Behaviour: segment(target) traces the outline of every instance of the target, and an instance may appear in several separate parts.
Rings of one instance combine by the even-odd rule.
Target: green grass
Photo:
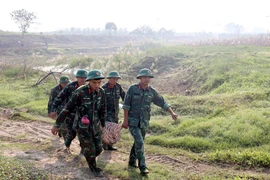
[[[178,154],[177,151],[182,155],[193,157],[204,161],[235,164],[245,167],[270,167],[269,151],[270,133],[270,126],[269,122],[270,116],[270,47],[252,47],[236,46],[232,47],[224,46],[200,46],[196,47],[184,46],[178,46],[172,47],[160,46],[146,51],[146,56],[150,56],[155,59],[171,57],[175,64],[175,69],[174,74],[170,74],[170,69],[167,73],[171,75],[167,78],[176,78],[172,81],[180,85],[184,81],[188,84],[187,88],[194,90],[193,96],[184,96],[183,93],[175,94],[169,93],[163,94],[166,100],[179,115],[179,120],[175,122],[170,117],[167,112],[154,105],[152,106],[150,126],[146,140],[146,151],[156,153],[164,153]],[[14,69],[15,72],[10,71],[6,71],[5,78],[1,78],[0,84],[2,87],[0,90],[0,106],[15,108],[27,108],[31,114],[47,116],[46,108],[48,100],[48,93],[50,89],[54,84],[52,79],[47,81],[42,85],[36,88],[30,87],[36,80],[30,79],[26,81],[10,79],[18,70]],[[122,146],[130,147],[132,142],[132,137],[125,132],[119,145]],[[94,60],[88,57],[83,59],[74,59],[74,64],[79,62],[90,63]],[[114,166],[109,165],[107,171],[118,177],[122,177],[120,172],[113,172]],[[136,54],[132,56],[134,63],[139,63]],[[126,60],[127,54],[123,53],[119,60]],[[122,84],[128,84],[128,79],[121,79]],[[97,63],[97,67],[103,66],[105,61]],[[28,115],[22,113],[20,116],[31,119]],[[158,174],[154,177],[158,179],[161,175],[165,174]],[[174,173],[163,172],[170,174],[174,178]],[[110,67],[117,67],[116,63]],[[162,69],[162,66],[158,67],[158,71]],[[169,88],[170,84],[163,84]],[[118,167],[124,169],[121,164]],[[128,177],[127,171],[124,177]],[[123,116],[122,111],[119,115]]]
[[[49,176],[48,172],[38,169],[34,167],[34,164],[28,163],[26,163],[17,159],[2,157],[4,156],[0,156],[0,179],[4,180],[13,179],[50,179]]]

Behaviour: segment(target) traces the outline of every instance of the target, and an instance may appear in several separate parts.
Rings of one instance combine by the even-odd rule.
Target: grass
[[[4,156],[0,156],[0,179],[6,180],[9,179],[49,179],[50,176],[49,175],[46,171],[35,168],[34,164],[32,164],[26,163],[17,159],[2,157]]]
[[[176,84],[184,81],[188,84],[187,88],[193,89],[195,93],[191,96],[185,96],[180,93],[176,94],[168,93],[163,94],[166,100],[179,115],[179,120],[174,122],[166,111],[153,105],[151,112],[152,116],[146,139],[145,153],[167,154],[173,156],[186,156],[192,159],[214,163],[222,163],[251,168],[270,168],[270,162],[269,154],[270,150],[270,126],[269,121],[270,113],[270,54],[269,47],[251,47],[237,46],[233,47],[219,46],[208,46],[200,47],[178,46],[172,47],[160,46],[147,51],[145,55],[155,58],[165,58],[169,56],[175,61],[175,69],[180,68],[173,74],[169,74]],[[54,85],[52,78],[37,88],[30,87],[36,80],[30,78],[26,81],[10,79],[19,69],[7,71],[5,77],[1,77],[0,106],[15,108],[29,108],[29,113],[18,112],[20,118],[34,120],[36,115],[47,116],[46,107],[50,88]],[[128,179],[128,177],[137,178],[137,172],[129,173],[125,164],[109,163],[104,170],[116,177]],[[181,178],[179,174],[169,170],[158,171],[162,168],[152,163],[153,175],[149,178],[160,179],[164,178],[171,179]],[[122,139],[118,145],[128,151],[132,143],[132,137],[125,131],[122,135]],[[80,62],[89,63],[95,61],[89,57],[82,59],[74,59],[73,64]],[[219,179],[219,177],[204,175],[202,179]],[[192,175],[190,179],[200,179],[200,176]],[[128,80],[123,78],[120,83],[128,84]],[[128,54],[123,54],[120,59],[124,61]],[[240,179],[249,179],[249,176],[239,176]],[[190,176],[187,174],[180,174],[185,178]],[[134,53],[134,62],[138,63]],[[124,172],[115,170],[124,168]],[[97,66],[101,66],[104,62],[100,62]],[[238,179],[236,175],[231,179]],[[120,112],[121,118],[124,113]]]

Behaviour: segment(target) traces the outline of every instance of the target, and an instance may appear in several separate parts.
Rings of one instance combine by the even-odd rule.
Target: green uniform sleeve
[[[125,92],[120,85],[120,95],[123,102],[125,98]]]
[[[75,92],[72,96],[70,100],[66,105],[65,107],[58,116],[56,120],[55,126],[57,127],[61,127],[60,126],[64,121],[66,117],[67,116],[78,106],[80,101],[79,100],[79,94]]]
[[[130,86],[125,96],[124,100],[123,109],[128,110],[129,112],[131,105],[132,92],[132,88]]]
[[[106,97],[104,91],[103,92],[100,103],[99,116],[102,128],[103,127],[105,127],[105,123],[107,116],[107,110]]]
[[[66,86],[57,96],[54,100],[51,108],[51,112],[56,112],[56,111],[60,105],[64,102],[67,96],[68,92],[68,86]]]
[[[51,109],[53,102],[53,101],[55,98],[53,88],[50,93],[49,102],[48,100],[48,105],[47,110],[48,108],[48,115],[51,111]]]
[[[164,109],[165,110],[169,110],[167,109],[171,106],[169,104],[165,102],[164,98],[155,91],[154,92],[154,96],[153,103],[158,106]]]

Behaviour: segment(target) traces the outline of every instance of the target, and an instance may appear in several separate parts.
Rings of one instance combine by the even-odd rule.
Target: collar
[[[138,89],[140,90],[144,90],[140,82],[138,85]],[[145,90],[151,91],[150,90],[150,86],[148,86]]]
[[[113,88],[117,85],[116,84],[112,87],[108,81],[107,85],[108,83],[107,87],[110,91],[111,88]]]

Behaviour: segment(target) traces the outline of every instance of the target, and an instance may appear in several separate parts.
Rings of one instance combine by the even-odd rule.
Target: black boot
[[[96,166],[96,161],[94,157],[92,161],[88,163],[90,169],[96,178],[97,177],[103,177],[102,170]]]
[[[117,150],[117,148],[110,145],[108,145],[108,150],[112,151]]]

